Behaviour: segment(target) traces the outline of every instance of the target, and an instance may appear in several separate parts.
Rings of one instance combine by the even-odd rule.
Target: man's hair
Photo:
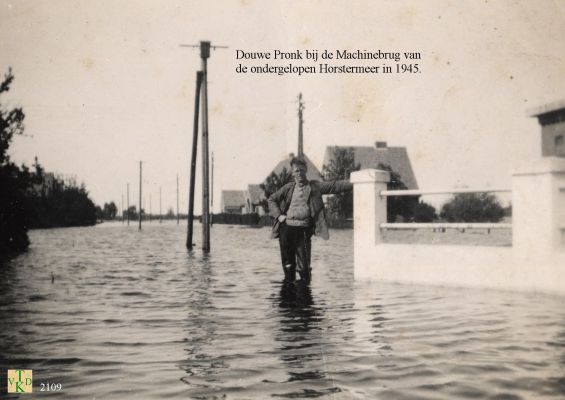
[[[307,165],[305,161],[301,158],[297,157],[293,157],[290,162],[291,168],[295,165],[300,166],[307,170]]]

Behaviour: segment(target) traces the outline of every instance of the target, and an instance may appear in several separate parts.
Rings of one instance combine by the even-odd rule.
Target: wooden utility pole
[[[202,116],[202,166],[203,164],[202,187],[203,191],[202,196],[202,249],[207,252],[210,251],[210,227],[209,204],[209,182],[208,137],[208,110],[207,87],[207,60],[210,55],[210,41],[200,41],[200,51],[202,63],[203,81],[201,97],[202,95]]]
[[[303,115],[304,105],[302,101],[302,95],[300,92],[298,98],[299,102],[298,111],[299,120],[298,139],[298,157],[303,157]]]
[[[142,228],[142,161],[139,161],[139,214],[139,225],[138,229],[141,230]]]
[[[179,180],[178,175],[177,173],[176,180],[176,189],[177,189],[176,193],[177,197],[176,196],[177,204],[177,224],[178,226],[180,222],[179,219]]]
[[[130,221],[129,208],[130,208],[129,203],[129,183],[127,183],[127,223],[128,227],[130,225]]]
[[[187,233],[187,239],[186,246],[188,250],[191,250],[193,246],[192,239],[193,241],[193,229],[194,207],[194,189],[195,183],[196,163],[197,153],[198,133],[199,111],[199,106],[200,92],[202,80],[202,71],[198,71],[197,74],[196,84],[195,105],[193,128],[193,138],[191,160],[190,175],[189,198],[188,220]]]
[[[211,46],[210,41],[201,41],[199,46],[201,59],[202,72],[202,83],[201,94],[203,106],[201,111],[202,123],[202,152],[203,178],[202,187],[203,191],[202,196],[202,249],[206,252],[210,251],[210,224],[209,189],[209,161],[208,156],[209,152],[208,145],[208,139],[209,135],[208,126],[208,110],[207,87],[207,60],[210,56],[210,49],[225,48],[225,46]],[[180,45],[184,47],[197,47],[193,45]],[[187,239],[187,247],[192,248],[192,243],[189,244]]]
[[[210,198],[211,202],[210,211],[210,226],[212,226],[214,222],[213,220],[214,216],[213,212],[214,184],[214,154],[212,151],[211,156],[211,187]]]

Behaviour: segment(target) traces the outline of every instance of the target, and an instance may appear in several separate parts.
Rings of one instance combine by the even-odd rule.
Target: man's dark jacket
[[[304,190],[312,219],[314,222],[314,234],[326,240],[329,239],[329,234],[322,195],[327,194],[335,194],[352,190],[353,186],[348,180],[322,182],[314,180],[308,182],[305,186]],[[287,184],[270,196],[268,200],[269,212],[271,216],[275,218],[275,222],[271,237],[277,239],[279,227],[278,218],[281,214],[286,214],[289,208],[296,182],[292,182]]]

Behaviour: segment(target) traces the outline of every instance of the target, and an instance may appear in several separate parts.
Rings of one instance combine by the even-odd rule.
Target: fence
[[[222,213],[218,214],[212,214],[212,220],[214,224],[230,224],[237,225],[260,226],[272,226],[272,221],[271,217],[264,215],[265,216],[260,216],[254,213],[246,214],[239,214]]]

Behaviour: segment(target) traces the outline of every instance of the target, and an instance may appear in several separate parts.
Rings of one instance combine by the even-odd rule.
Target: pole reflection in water
[[[188,297],[186,300],[189,305],[186,323],[185,352],[185,359],[179,363],[179,367],[188,375],[180,379],[191,387],[191,392],[197,392],[201,389],[206,390],[210,388],[209,382],[213,382],[218,369],[227,368],[226,363],[218,356],[209,352],[214,346],[218,322],[216,318],[215,308],[210,297],[212,284],[215,279],[211,257],[207,252],[197,257],[193,252],[189,252],[187,266],[187,281],[189,285]]]

